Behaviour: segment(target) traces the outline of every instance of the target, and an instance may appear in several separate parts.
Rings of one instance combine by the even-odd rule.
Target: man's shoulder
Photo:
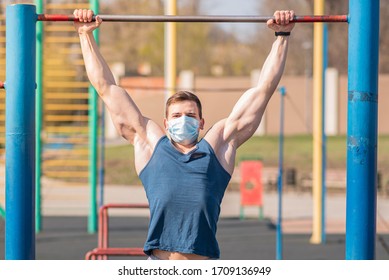
[[[207,130],[203,138],[208,142],[212,141],[211,142],[215,140],[215,138],[219,137],[221,132],[224,130],[226,119],[224,119],[217,122]]]
[[[222,147],[229,144],[228,142],[224,137],[224,132],[225,126],[227,119],[222,119],[213,125],[207,132],[204,137],[204,138],[216,152],[218,150]]]

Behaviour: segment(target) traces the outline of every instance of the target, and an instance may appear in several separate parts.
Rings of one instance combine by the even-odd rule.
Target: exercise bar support
[[[346,243],[346,259],[351,260],[374,259],[375,255],[377,190],[377,142],[378,110],[378,89],[379,35],[380,9],[379,0],[350,0],[349,4],[350,12],[349,36],[348,40],[349,44],[348,101],[347,146],[347,162]]]
[[[134,15],[98,15],[102,20],[108,22],[212,22],[245,23],[266,23],[270,19],[274,19],[274,16],[171,16],[167,15],[163,16]],[[303,16],[294,16],[294,22],[299,23],[326,22],[348,22],[348,15],[329,15],[315,16],[305,15]],[[39,14],[37,20],[40,21],[77,21],[73,15],[55,14]],[[95,20],[95,16],[93,16],[93,20]]]
[[[5,255],[6,260],[28,260],[35,259],[35,128],[35,93],[36,83],[35,79],[36,69],[36,5],[24,4],[26,5],[9,5],[6,9],[6,76],[7,80],[6,93],[6,172],[6,200]]]

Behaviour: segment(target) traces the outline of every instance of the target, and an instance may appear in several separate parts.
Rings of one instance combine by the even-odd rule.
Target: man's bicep
[[[100,94],[111,116],[114,125],[121,136],[128,140],[132,139],[135,133],[141,133],[146,130],[147,121],[142,114],[139,109],[131,98],[127,91],[120,87],[115,85],[113,85],[104,90],[104,93]]]

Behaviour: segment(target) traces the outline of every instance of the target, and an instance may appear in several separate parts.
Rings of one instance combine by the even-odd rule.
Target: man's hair
[[[202,118],[202,107],[201,103],[199,99],[196,95],[189,91],[179,91],[173,95],[167,100],[166,105],[166,109],[165,114],[167,119],[168,115],[168,110],[170,106],[171,105],[178,102],[189,101],[193,101],[195,102],[197,106],[199,111],[199,116],[201,120]]]

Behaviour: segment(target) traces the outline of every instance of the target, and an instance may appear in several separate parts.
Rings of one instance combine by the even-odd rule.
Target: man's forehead
[[[182,111],[189,112],[193,112],[198,113],[198,109],[197,104],[193,101],[184,101],[180,102],[177,102],[173,103],[169,106],[168,111],[169,113],[182,112]]]

